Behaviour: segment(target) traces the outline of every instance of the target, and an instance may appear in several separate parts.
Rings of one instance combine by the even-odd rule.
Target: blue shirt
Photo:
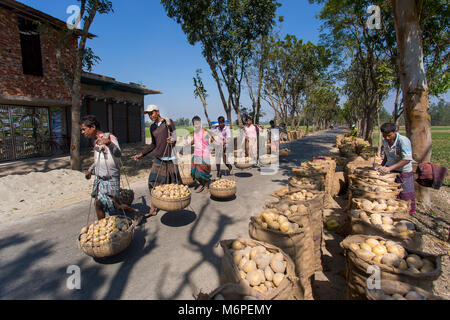
[[[404,173],[413,171],[412,162],[413,158],[412,157],[412,152],[411,143],[408,138],[397,133],[395,141],[392,146],[389,146],[388,142],[383,139],[383,145],[385,154],[387,159],[386,166],[389,167],[397,163],[402,160],[410,160],[410,162],[402,167],[395,170]]]

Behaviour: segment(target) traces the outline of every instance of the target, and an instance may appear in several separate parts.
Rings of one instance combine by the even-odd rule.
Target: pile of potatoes
[[[319,180],[318,179],[303,177],[302,178],[292,177],[290,181],[293,185],[300,187],[304,187],[307,186],[312,188],[316,188],[321,184]]]
[[[109,217],[101,220],[96,221],[88,227],[82,228],[80,234],[80,244],[90,246],[102,245],[113,242],[117,242],[121,240],[122,237],[129,227],[129,221],[124,217],[114,216]]]
[[[367,168],[359,168],[354,171],[354,173],[357,178],[364,179],[372,179],[377,184],[381,184],[387,182],[388,184],[395,183],[396,177],[396,175],[391,173],[392,174],[385,174],[373,169],[370,169],[366,167]]]
[[[431,259],[425,258],[423,259],[415,254],[409,254],[407,250],[400,244],[396,242],[388,240],[389,241],[379,241],[373,238],[368,238],[364,243],[352,243],[349,247],[356,255],[362,259],[406,271],[409,271],[413,273],[428,273],[434,271],[436,267]]]
[[[220,179],[216,181],[212,183],[211,183],[210,187],[212,188],[219,189],[226,189],[231,188],[236,186],[236,182],[228,179]]]
[[[153,189],[152,194],[154,196],[158,198],[165,199],[177,199],[186,197],[190,195],[190,191],[188,187],[189,186],[184,185],[174,184],[166,184],[164,185],[158,186]]]
[[[307,190],[304,190],[304,189],[297,192],[291,194],[287,196],[287,199],[293,201],[305,201],[313,199],[317,196],[316,195]]]
[[[397,190],[391,187],[386,186],[372,185],[352,185],[352,189],[358,191],[366,192],[377,193],[381,195],[386,193],[390,193],[397,192]]]
[[[296,205],[290,205],[286,203],[283,203],[278,205],[275,213],[282,214],[288,217],[291,215],[296,213],[303,214],[307,213],[307,208],[306,206],[302,204]]]
[[[403,236],[408,236],[412,235],[415,231],[415,226],[412,222],[405,220],[395,222],[390,215],[383,215],[376,213],[369,215],[363,210],[352,210],[351,213],[354,218],[358,218],[372,225],[377,228],[381,229],[386,232],[390,233],[394,233]]]
[[[355,202],[359,208],[367,211],[386,212],[391,212],[393,213],[399,211],[404,211],[408,210],[408,205],[406,201],[401,201],[393,199],[387,199],[389,200],[382,199],[372,200],[365,199],[361,201]]]
[[[276,210],[270,209],[265,209],[259,216],[255,218],[256,222],[264,228],[274,230],[280,231],[287,234],[295,232],[300,228],[298,224],[290,222],[286,216],[282,214],[276,213]]]
[[[262,246],[257,246],[253,247],[244,245],[241,241],[236,240],[232,243],[231,250],[234,262],[238,268],[240,276],[243,282],[262,294],[266,294],[279,286],[286,276],[286,272],[287,262],[284,258],[283,254],[279,252],[275,253],[271,252]]]

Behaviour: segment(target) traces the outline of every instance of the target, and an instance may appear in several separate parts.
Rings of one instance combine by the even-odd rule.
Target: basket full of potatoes
[[[233,197],[236,193],[236,182],[232,180],[223,178],[216,181],[210,184],[210,192],[213,197],[218,198],[225,199]]]
[[[247,169],[253,167],[254,163],[255,164],[254,160],[249,157],[242,157],[240,158],[236,158],[235,161],[235,166],[240,169]]]
[[[191,193],[188,186],[184,185],[174,184],[166,184],[157,186],[153,189],[151,193],[152,197],[152,203],[156,208],[170,212],[173,211],[177,211],[181,210],[185,208],[190,204],[191,200]]]
[[[367,212],[382,213],[386,212],[387,213],[397,214],[402,213],[407,213],[410,209],[410,205],[409,201],[407,201],[396,199],[379,199],[371,200],[363,198],[352,198],[352,208],[357,209],[361,209]]]
[[[79,248],[87,255],[97,258],[102,258],[115,255],[126,249],[130,244],[134,235],[134,225],[129,217],[121,216],[111,216],[95,222],[88,227],[82,228],[78,238]]]
[[[222,263],[221,283],[241,283],[251,288],[260,294],[264,299],[280,299],[284,300],[297,298],[301,299],[303,295],[297,283],[298,279],[295,275],[295,268],[293,262],[285,253],[275,246],[266,243],[248,239],[238,239],[234,240],[224,240],[220,242],[224,252]]]

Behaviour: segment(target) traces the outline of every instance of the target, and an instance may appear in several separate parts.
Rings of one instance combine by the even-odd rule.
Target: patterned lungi
[[[402,192],[399,194],[398,198],[404,200],[411,200],[411,208],[410,213],[415,213],[416,211],[415,195],[414,188],[414,174],[413,172],[410,172],[406,173],[399,173],[395,181],[398,183],[401,183]]]
[[[114,176],[109,179],[97,177],[96,178],[93,185],[92,198],[95,198],[100,201],[103,209],[106,213],[111,214],[115,211],[113,200],[112,201],[111,196],[117,199],[119,198],[120,186],[120,176]]]
[[[208,182],[211,178],[211,166],[209,162],[209,159],[196,156],[194,156],[192,161],[192,165],[191,174],[192,178],[200,182]]]
[[[178,166],[171,161],[164,161],[160,159],[155,158],[153,162],[151,170],[148,181],[149,190],[151,190],[158,185],[176,183],[181,184],[181,177],[178,168]]]

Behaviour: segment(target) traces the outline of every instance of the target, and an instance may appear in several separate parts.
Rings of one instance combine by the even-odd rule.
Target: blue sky
[[[114,12],[107,15],[98,15],[89,31],[98,36],[87,43],[101,59],[101,62],[94,67],[92,72],[116,78],[117,81],[143,83],[149,88],[163,91],[163,95],[150,95],[145,97],[145,104],[155,104],[160,107],[163,116],[175,119],[182,117],[191,119],[195,114],[205,119],[201,101],[194,98],[193,78],[197,69],[203,69],[203,80],[208,93],[208,111],[210,118],[215,120],[220,115],[225,115],[218,93],[217,86],[212,77],[208,66],[205,62],[199,45],[193,46],[189,45],[181,28],[174,20],[168,18],[159,0],[113,0]],[[281,29],[282,34],[292,34],[306,41],[319,42],[320,21],[314,17],[320,10],[320,6],[309,4],[308,0],[278,0],[282,5],[278,10],[277,14],[285,17]],[[78,4],[77,0],[20,0],[20,2],[65,21],[69,18],[70,14],[66,13],[68,6]],[[245,106],[251,106],[247,91],[243,90],[241,103]],[[390,97],[385,104],[388,110],[392,110],[394,97]],[[267,112],[266,121],[274,116],[269,106],[263,108]]]

